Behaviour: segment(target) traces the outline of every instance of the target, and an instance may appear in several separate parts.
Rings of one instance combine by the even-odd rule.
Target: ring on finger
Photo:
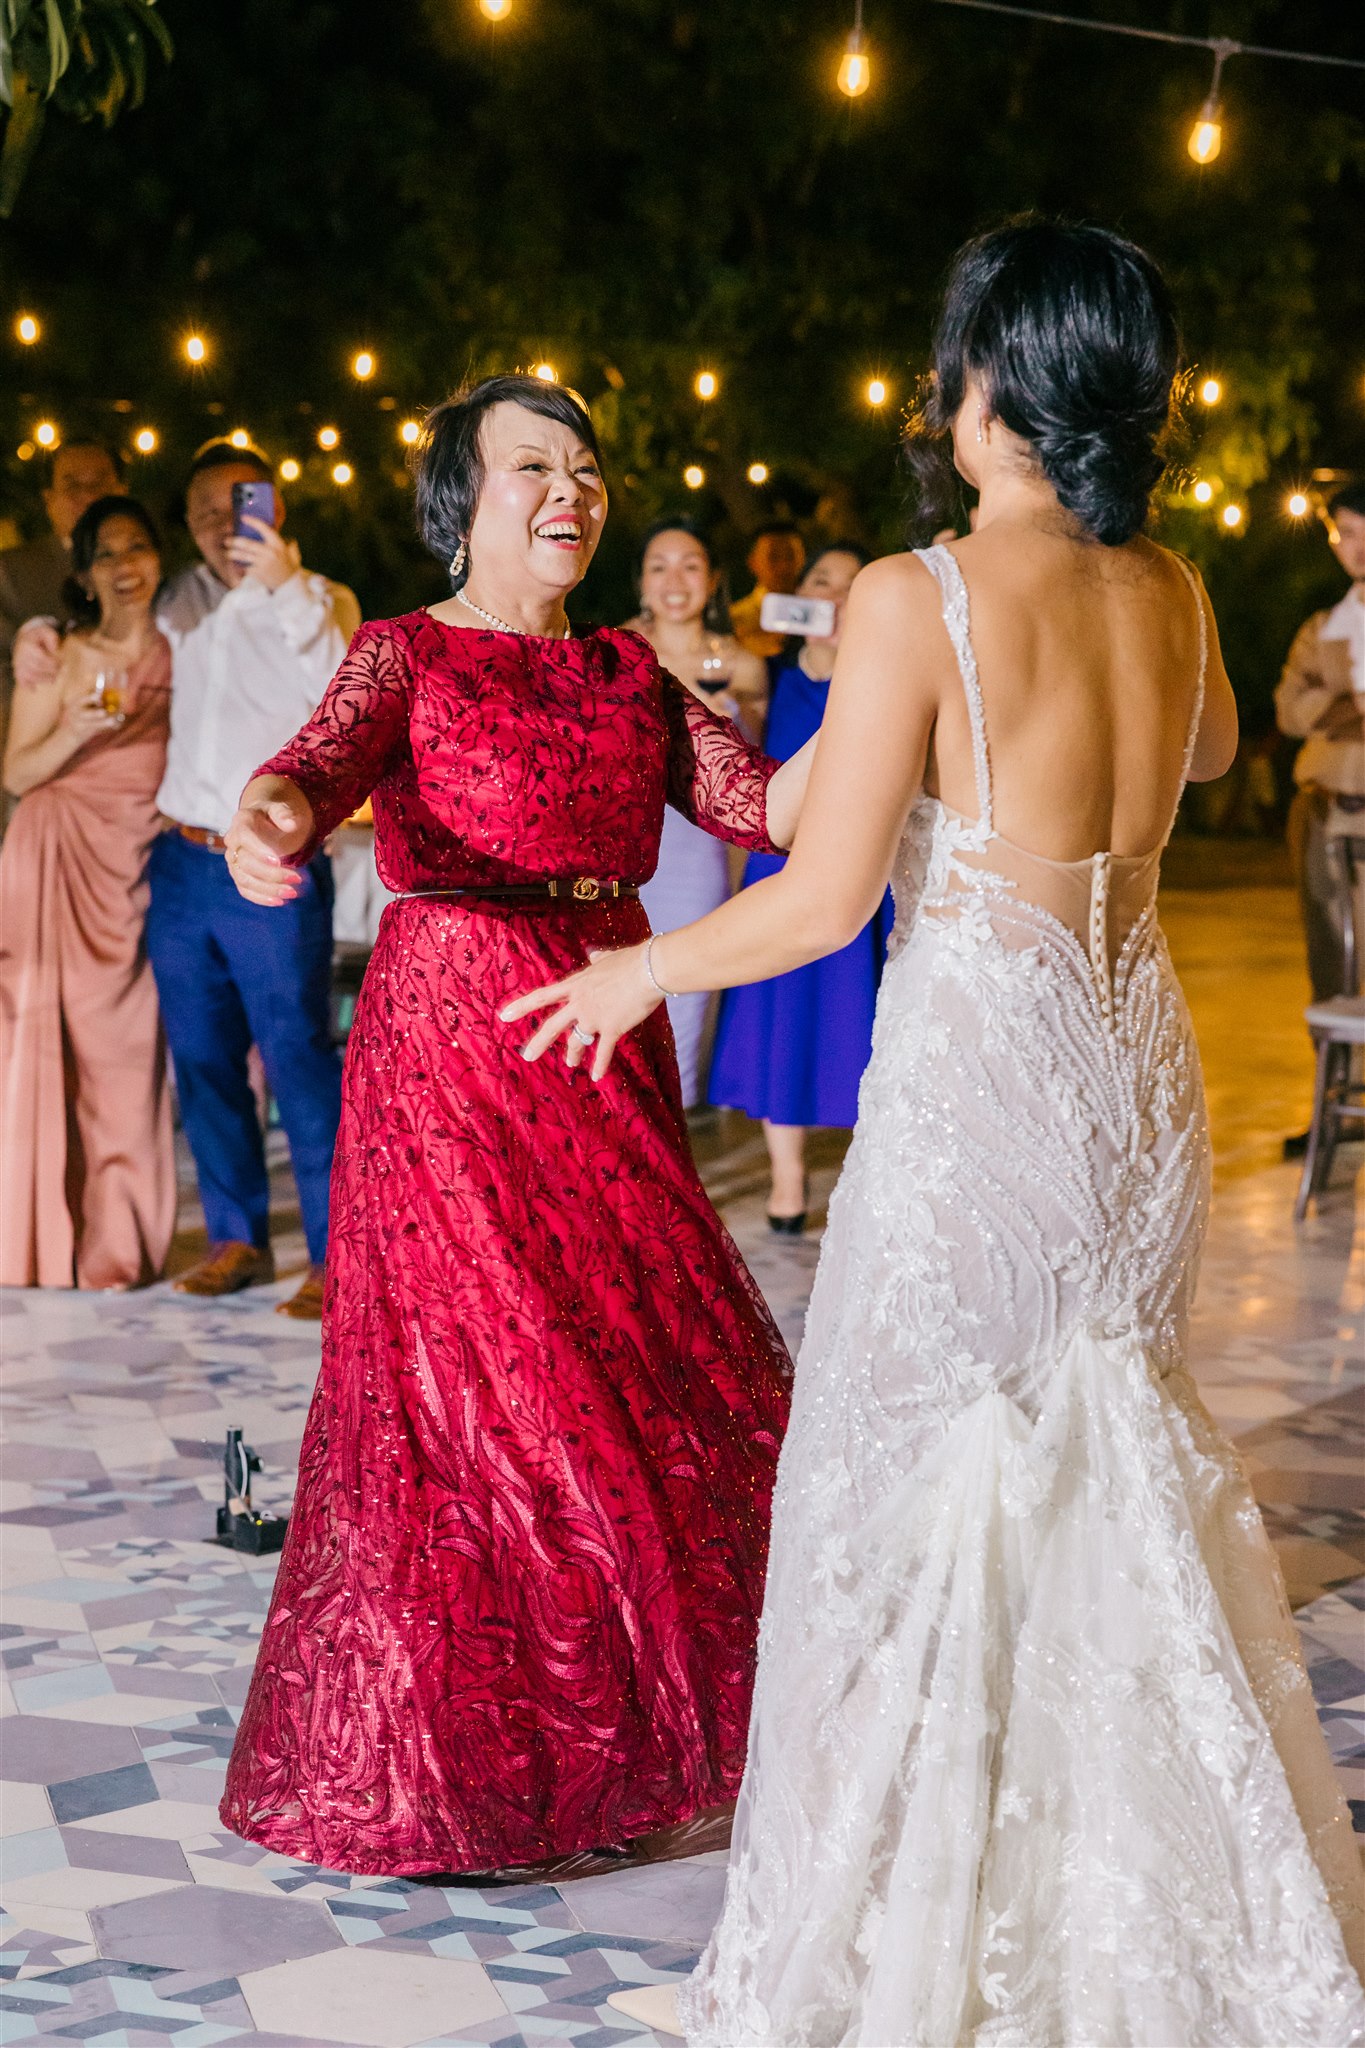
[[[581,1044],[585,1046],[590,1046],[594,1044],[596,1039],[596,1033],[586,1033],[580,1029],[579,1025],[575,1022],[570,1027],[572,1036]]]

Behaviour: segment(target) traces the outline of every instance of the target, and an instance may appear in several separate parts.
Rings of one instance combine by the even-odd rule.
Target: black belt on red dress
[[[398,901],[470,899],[489,901],[557,901],[588,906],[603,901],[636,898],[638,894],[638,885],[581,876],[514,885],[467,885],[414,890],[398,893]]]

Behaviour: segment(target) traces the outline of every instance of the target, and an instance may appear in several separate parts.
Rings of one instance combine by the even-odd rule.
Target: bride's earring
[[[984,408],[978,407],[976,430],[976,439],[979,445],[985,441],[985,435],[983,429],[983,416]]]
[[[468,563],[468,546],[465,540],[461,539],[449,565],[449,572],[452,578],[457,578],[464,574]]]

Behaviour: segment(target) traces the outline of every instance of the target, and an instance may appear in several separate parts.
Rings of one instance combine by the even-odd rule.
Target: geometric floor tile
[[[692,1967],[719,1908],[725,1863],[715,1855],[555,1885],[496,1888],[349,1877],[264,1851],[225,1832],[215,1811],[276,1567],[206,1543],[219,1497],[223,1431],[239,1426],[262,1455],[261,1504],[286,1509],[318,1356],[317,1332],[273,1316],[305,1255],[278,1137],[268,1146],[285,1276],[276,1286],[200,1303],[162,1286],[125,1296],[0,1290],[5,1435],[0,1460],[0,1828],[11,1864],[0,1931],[1,2039],[56,2039],[125,2048],[240,2042],[270,2048],[443,2048],[458,2042],[493,2048],[652,2048],[656,2038],[606,2004],[617,1987],[675,1980]],[[1167,922],[1204,1050],[1215,1147],[1215,1204],[1191,1332],[1191,1368],[1208,1407],[1238,1443],[1289,1582],[1321,1719],[1344,1788],[1365,1834],[1365,1341],[1365,1255],[1353,1232],[1349,1150],[1343,1148],[1331,1192],[1303,1226],[1290,1222],[1296,1170],[1276,1162],[1283,1131],[1302,1126],[1311,1076],[1301,1024],[1302,973],[1292,897],[1232,890],[1216,900],[1178,891]],[[810,1146],[812,1231],[803,1239],[776,1239],[764,1222],[765,1151],[758,1127],[726,1114],[695,1134],[701,1173],[790,1342],[798,1343],[845,1134],[817,1133]],[[1254,1030],[1242,1030],[1249,973],[1259,989]],[[203,1224],[186,1187],[181,1231]]]

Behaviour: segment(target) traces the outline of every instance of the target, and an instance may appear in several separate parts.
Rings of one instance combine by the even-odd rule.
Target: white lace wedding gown
[[[926,796],[912,809],[895,876],[897,922],[854,1139],[829,1215],[778,1482],[751,1744],[721,1922],[679,2006],[693,2048],[1344,2048],[1365,2041],[1365,1999],[1343,1940],[1359,1872],[1273,1555],[1237,1458],[1202,1407],[1183,1365],[1184,1330],[1207,1215],[1208,1143],[1198,1052],[1154,908],[1160,854],[1059,864],[1024,852],[993,831],[990,762],[963,580],[954,556],[938,547],[921,556],[939,582],[972,718],[979,816],[973,823]]]

